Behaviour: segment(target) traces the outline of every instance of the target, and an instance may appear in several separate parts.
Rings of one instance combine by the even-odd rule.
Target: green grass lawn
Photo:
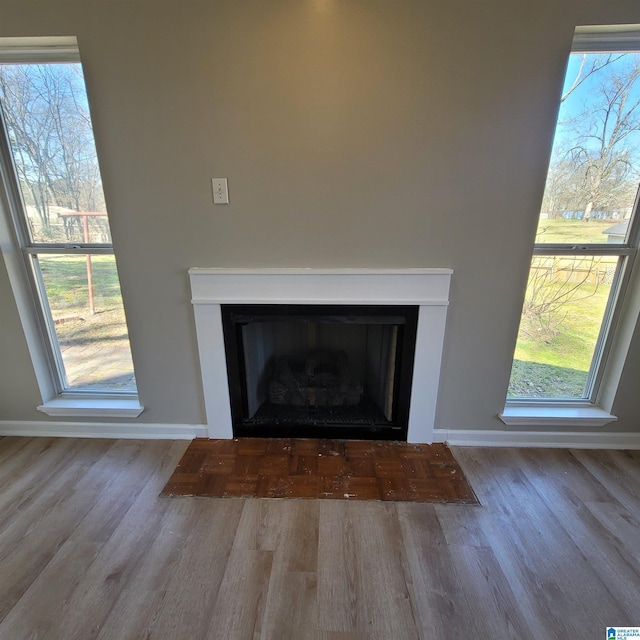
[[[594,285],[582,285],[594,292],[591,297],[570,302],[564,305],[565,317],[555,334],[549,335],[542,332],[538,337],[534,327],[523,318],[516,348],[509,392],[509,396],[542,397],[582,397],[587,377],[610,289],[609,285],[600,285],[596,291]]]
[[[56,310],[69,309],[80,310],[86,307],[88,313],[89,301],[87,275],[87,263],[85,255],[40,255],[39,262],[51,305]],[[121,297],[118,276],[113,255],[91,255],[91,261],[95,300],[103,307],[108,307],[121,304]]]
[[[543,398],[579,398],[583,395],[587,376],[587,372],[575,370],[565,367],[561,367],[515,359],[513,363],[508,397]]]
[[[87,264],[85,255],[40,255],[39,261],[50,307],[61,346],[84,344],[107,343],[118,340],[126,340],[128,335],[114,255],[92,255],[91,260],[95,307],[95,314],[90,314],[87,274]]]
[[[551,219],[542,219],[539,223],[536,238],[537,243],[607,243],[607,235],[602,232],[615,225],[619,220],[593,220],[586,222],[579,220]]]
[[[610,285],[586,283],[580,286],[579,299],[569,299],[563,307],[561,316],[566,315],[555,332],[544,332],[535,323],[523,319],[518,337],[508,395],[512,397],[527,397],[578,398],[583,397],[586,380],[610,291]],[[564,243],[576,242],[605,243],[607,236],[601,232],[612,226],[616,221],[591,221],[587,223],[576,220],[541,220],[539,226],[540,235],[536,241]]]

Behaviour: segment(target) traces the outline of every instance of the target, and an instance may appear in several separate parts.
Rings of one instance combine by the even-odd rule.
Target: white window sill
[[[37,407],[38,410],[52,417],[94,417],[117,418],[134,418],[140,415],[144,409],[139,403],[137,397],[130,398],[120,397],[71,397],[59,396]]]
[[[585,403],[569,405],[553,404],[538,405],[528,404],[507,405],[504,410],[498,417],[508,426],[525,426],[534,427],[538,426],[569,427],[600,427],[617,420],[617,417],[594,405]]]

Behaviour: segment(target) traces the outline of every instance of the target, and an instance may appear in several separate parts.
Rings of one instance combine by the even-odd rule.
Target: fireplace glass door
[[[222,312],[234,436],[290,437],[367,438],[406,440],[418,310],[416,306],[243,305],[222,305]]]

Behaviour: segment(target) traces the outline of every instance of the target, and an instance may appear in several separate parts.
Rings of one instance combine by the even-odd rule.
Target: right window
[[[577,30],[567,68],[544,195],[508,391],[508,400],[535,399],[594,401],[637,246],[636,215],[640,172],[640,34],[629,27],[604,31],[590,27]]]

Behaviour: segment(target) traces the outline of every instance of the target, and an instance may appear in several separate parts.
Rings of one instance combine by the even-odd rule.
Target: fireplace
[[[406,440],[408,423],[418,312],[418,306],[294,305],[221,305],[233,430],[234,436],[285,437],[310,437]]]
[[[364,269],[245,269],[194,268],[189,270],[209,438],[261,435],[308,437],[390,438],[425,443],[432,442],[451,273],[449,269],[368,270]]]

